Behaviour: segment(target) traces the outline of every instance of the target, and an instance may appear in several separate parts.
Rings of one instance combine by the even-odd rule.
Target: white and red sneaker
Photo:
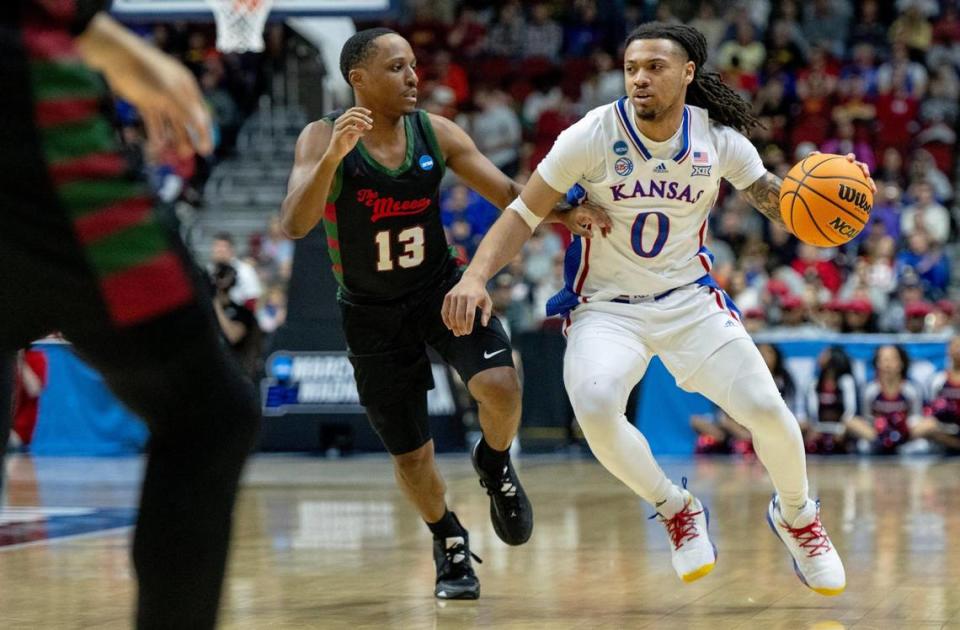
[[[767,521],[773,531],[787,548],[793,558],[794,569],[801,581],[810,589],[825,596],[837,596],[845,590],[845,572],[842,562],[825,529],[820,520],[820,503],[816,502],[813,519],[799,517],[799,522],[788,524],[781,513],[778,496],[774,495],[769,505],[767,513]]]
[[[680,578],[686,582],[692,582],[712,572],[716,562],[717,552],[708,535],[709,513],[699,500],[684,489],[683,492],[686,498],[684,508],[668,519],[657,513],[656,518],[664,524],[671,542],[672,565]]]

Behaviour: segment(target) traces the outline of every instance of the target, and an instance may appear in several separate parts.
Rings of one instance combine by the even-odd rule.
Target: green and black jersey
[[[441,220],[439,204],[439,186],[445,170],[444,158],[426,112],[418,110],[404,116],[406,151],[403,163],[397,169],[390,169],[377,162],[365,149],[361,140],[341,162],[329,194],[323,220],[334,273],[341,287],[341,295],[351,301],[387,301],[407,296],[448,275],[456,265],[447,243]],[[331,123],[344,112],[338,111],[323,117]]]

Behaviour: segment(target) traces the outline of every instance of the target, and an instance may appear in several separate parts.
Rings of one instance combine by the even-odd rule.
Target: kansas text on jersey
[[[731,128],[711,122],[705,109],[686,105],[676,134],[664,142],[654,142],[642,135],[635,124],[633,106],[626,98],[595,109],[562,133],[537,170],[554,190],[564,191],[579,183],[591,201],[607,209],[614,226],[608,238],[575,239],[568,250],[565,271],[566,288],[559,300],[550,302],[555,314],[583,302],[607,300],[619,295],[657,295],[709,277],[713,257],[705,245],[708,212],[717,199],[721,177],[731,182],[738,190],[750,186],[766,172],[757,151],[744,136]]]

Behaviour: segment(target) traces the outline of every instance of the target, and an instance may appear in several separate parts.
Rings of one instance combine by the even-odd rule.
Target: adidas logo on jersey
[[[663,162],[661,162],[658,166],[654,168],[654,172],[659,174],[666,173],[668,172],[667,168]]]

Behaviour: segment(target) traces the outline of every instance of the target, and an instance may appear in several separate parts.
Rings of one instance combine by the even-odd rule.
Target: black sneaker
[[[531,537],[533,526],[533,516],[532,507],[509,459],[500,478],[493,478],[478,465],[478,452],[480,440],[472,448],[471,458],[475,469],[480,478],[480,485],[485,488],[490,500],[490,516],[495,532],[502,541],[510,545],[521,545]]]
[[[464,529],[461,535],[443,538],[434,537],[433,553],[437,571],[437,577],[435,591],[435,597],[442,599],[467,599],[474,600],[479,598],[480,590],[480,585],[471,563],[471,557],[477,561],[483,563],[481,559],[469,550],[469,533]]]

